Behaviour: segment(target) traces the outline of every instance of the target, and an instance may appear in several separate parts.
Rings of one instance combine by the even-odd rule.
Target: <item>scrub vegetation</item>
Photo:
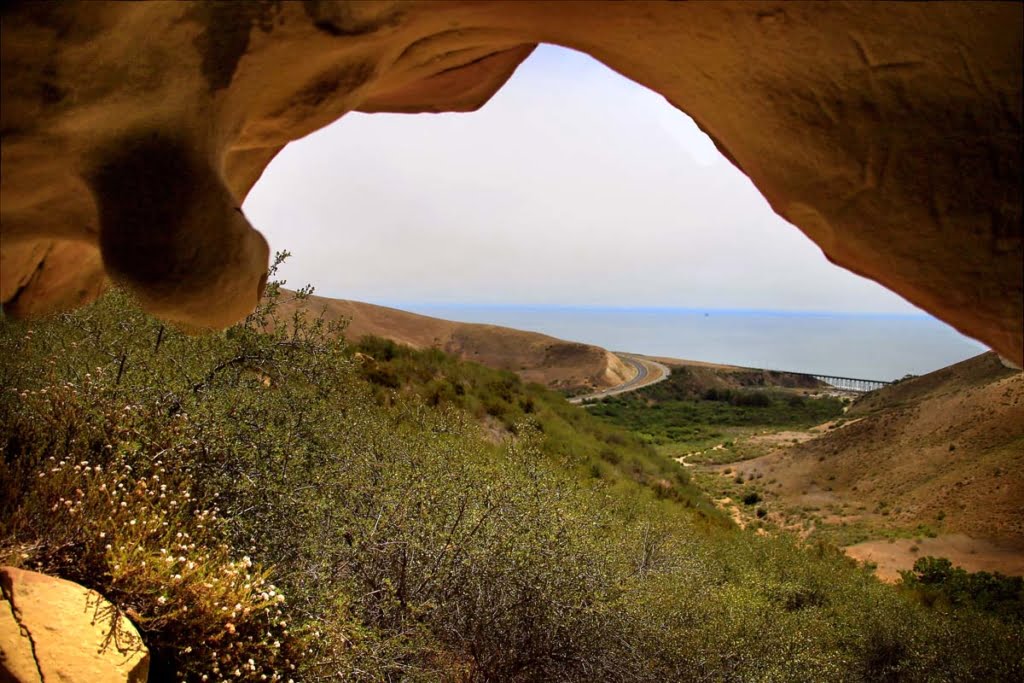
[[[525,383],[515,373],[492,369],[473,362],[461,360],[435,349],[417,350],[381,338],[367,337],[354,344],[361,366],[360,373],[372,386],[377,404],[393,406],[411,398],[441,410],[457,409],[485,427],[492,441],[516,437],[523,428],[539,432],[538,447],[550,462],[580,478],[597,478],[630,496],[638,483],[657,497],[672,500],[697,509],[705,516],[717,517],[716,510],[690,481],[688,474],[649,444],[626,430],[596,418],[566,401],[564,395],[535,383]]]
[[[116,290],[93,306],[43,322],[2,324],[0,416],[0,561],[65,577],[101,592],[137,624],[154,657],[151,680],[586,681],[1019,680],[1022,674],[1020,622],[992,617],[970,601],[922,601],[880,583],[832,548],[741,531],[712,513],[689,483],[640,441],[538,387],[429,351],[409,352],[371,340],[357,350],[345,342],[338,327],[300,312],[286,321],[278,317],[279,286],[272,283],[262,307],[245,322],[220,334],[195,337],[177,333],[142,314]]]
[[[632,431],[644,442],[655,446],[663,456],[672,457],[690,454],[690,464],[717,464],[733,462],[763,455],[765,449],[759,449],[743,438],[754,434],[794,429],[806,429],[843,415],[844,403],[840,398],[807,396],[795,390],[775,388],[724,388],[704,385],[684,368],[678,368],[663,382],[628,393],[611,397],[589,405],[588,412],[606,422]]]
[[[997,615],[1009,621],[1024,622],[1024,577],[1010,577],[997,572],[992,573],[983,571],[971,573],[955,566],[947,558],[923,557],[916,560],[912,570],[901,572],[902,588],[910,592],[925,604],[932,606],[940,604],[950,607],[968,605]]]

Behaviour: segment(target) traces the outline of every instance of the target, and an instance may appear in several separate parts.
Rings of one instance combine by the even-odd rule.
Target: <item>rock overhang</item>
[[[351,112],[471,111],[488,101],[538,42],[551,42],[587,52],[622,74],[660,93],[696,120],[732,162],[748,175],[777,212],[807,234],[834,263],[881,283],[1017,363],[1024,364],[1024,249],[1021,230],[1022,6],[1014,3],[566,3],[466,2],[142,3],[25,4],[4,11],[2,26],[2,163],[0,178],[0,295],[7,310],[25,314],[82,304],[101,290],[107,275],[131,288],[151,312],[189,327],[223,328],[255,305],[267,263],[267,244],[236,208],[281,147]]]

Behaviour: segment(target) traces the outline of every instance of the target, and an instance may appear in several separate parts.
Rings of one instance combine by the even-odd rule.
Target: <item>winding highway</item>
[[[671,372],[670,368],[663,364],[643,357],[619,352],[615,352],[616,356],[625,363],[633,367],[636,371],[636,375],[629,380],[619,385],[593,393],[569,399],[571,403],[581,403],[588,400],[597,400],[639,389],[667,379]]]

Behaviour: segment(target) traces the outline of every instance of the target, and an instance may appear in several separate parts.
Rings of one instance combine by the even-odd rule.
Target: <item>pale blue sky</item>
[[[724,158],[688,118],[656,94],[620,76],[589,57],[561,48],[541,45],[494,98],[480,110],[470,114],[374,115],[353,114],[289,146],[272,162],[245,202],[245,213],[276,249],[289,249],[294,255],[282,272],[292,286],[312,283],[322,295],[395,305],[409,302],[605,306],[636,306],[813,311],[912,313],[918,310],[883,287],[829,264],[816,246],[772,211],[748,179]]]

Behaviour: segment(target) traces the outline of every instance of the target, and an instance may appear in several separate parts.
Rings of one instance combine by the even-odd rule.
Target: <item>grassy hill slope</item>
[[[415,349],[435,348],[463,359],[480,363],[493,368],[515,372],[527,382],[536,382],[553,388],[569,390],[597,390],[618,385],[631,378],[636,372],[611,352],[596,346],[562,340],[535,332],[523,331],[494,325],[454,322],[366,303],[315,296],[310,296],[303,305],[331,320],[348,320],[345,336],[354,341],[370,336],[388,339]],[[294,309],[295,303],[286,302],[281,305],[285,314]]]
[[[921,377],[909,379],[865,395],[851,406],[841,427],[768,456],[736,465],[737,472],[748,475],[759,471],[772,482],[765,488],[779,505],[816,512],[818,529],[845,544],[894,533],[921,537],[955,535],[988,540],[1024,553],[1024,374],[1004,367],[995,354],[987,353]]]
[[[440,681],[881,681],[1021,680],[1022,625],[1011,613],[994,614],[967,604],[939,610],[882,584],[833,549],[718,524],[624,475],[616,483],[575,468],[574,432],[583,451],[616,431],[593,428],[585,412],[498,373],[428,350],[366,360],[321,321],[277,319],[274,283],[258,313],[222,334],[191,338],[145,316],[117,291],[91,306],[51,320],[0,326],[0,561],[74,580],[105,595],[137,625],[152,654],[151,680]],[[473,405],[502,400],[493,414],[495,435],[482,430]],[[434,395],[434,389],[450,385],[466,402]],[[565,453],[545,443],[563,430]],[[603,441],[625,456],[635,448]]]
[[[412,395],[437,408],[456,408],[474,417],[491,440],[499,443],[518,434],[523,427],[537,429],[542,434],[541,449],[561,467],[580,478],[600,481],[613,486],[621,493],[633,484],[639,484],[657,497],[680,502],[712,518],[719,518],[717,511],[690,481],[686,471],[626,429],[609,424],[569,403],[564,396],[539,384],[525,382],[513,372],[492,369],[478,363],[464,361],[435,349],[417,350],[377,337],[365,337],[353,347],[360,360],[361,374],[374,386],[377,402],[392,405]]]
[[[667,457],[689,456],[695,458],[690,464],[710,458],[731,461],[761,453],[743,439],[753,434],[811,427],[841,414],[843,405],[840,399],[820,394],[821,382],[805,376],[760,370],[700,365],[675,365],[666,381],[635,391],[588,404],[589,413],[607,422],[632,431]]]

